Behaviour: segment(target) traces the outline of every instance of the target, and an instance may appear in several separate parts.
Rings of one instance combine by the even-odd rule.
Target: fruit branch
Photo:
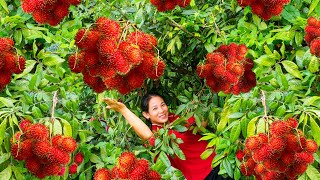
[[[51,118],[52,124],[54,124],[54,120],[55,120],[54,114],[57,102],[58,101],[57,96],[57,91],[55,91],[53,97],[53,103],[52,107]]]
[[[195,38],[203,43],[204,43],[204,41],[198,37],[196,36],[192,33],[187,30],[182,26],[178,23],[172,19],[170,18],[168,18],[169,22],[169,24],[180,29],[181,30]]]
[[[268,118],[267,113],[266,100],[265,93],[262,89],[261,91],[262,95],[261,99],[264,110],[264,119],[268,120],[267,119],[267,116]]]

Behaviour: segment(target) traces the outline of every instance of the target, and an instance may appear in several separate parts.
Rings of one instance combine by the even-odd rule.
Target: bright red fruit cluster
[[[26,61],[24,57],[17,55],[17,54],[14,50],[14,42],[11,38],[5,37],[0,37],[0,91],[8,84],[11,82],[11,78],[12,74],[17,74],[22,73],[25,68]]]
[[[119,40],[122,33],[120,25],[117,22],[104,17],[101,17],[96,20],[96,26],[90,29],[80,29],[77,33],[75,38],[76,44],[82,50],[74,54],[69,57],[69,66],[71,70],[76,73],[83,73],[83,78],[85,83],[92,88],[95,92],[100,93],[106,90],[116,89],[122,94],[126,94],[142,86],[146,78],[157,79],[164,73],[165,67],[165,63],[156,56],[155,47],[157,44],[157,40],[154,36],[139,31],[130,33],[126,38],[126,40]]]
[[[265,20],[269,20],[272,16],[277,16],[281,14],[284,6],[285,5],[291,2],[289,1],[291,0],[237,0],[240,6],[244,7],[249,6],[251,6],[252,10],[253,13],[259,16]]]
[[[70,154],[77,148],[77,144],[75,140],[71,137],[65,137],[61,135],[56,135],[50,138],[48,128],[44,125],[39,123],[33,124],[28,120],[23,120],[19,125],[21,131],[17,132],[11,140],[11,153],[14,159],[21,161],[25,161],[25,165],[28,170],[37,177],[41,179],[47,176],[53,176],[57,175],[62,176],[65,171],[65,167],[70,161]]]
[[[69,174],[76,174],[77,172],[78,165],[79,165],[83,162],[84,156],[81,152],[78,152],[74,157],[74,162],[70,165],[69,170]]]
[[[310,48],[310,53],[315,55],[319,57],[320,57],[320,21],[313,17],[310,17],[308,20],[308,24],[305,28],[306,35],[305,37],[305,41],[309,44]]]
[[[308,165],[314,161],[313,153],[317,152],[318,146],[314,140],[306,139],[301,131],[297,129],[298,121],[290,117],[289,119],[284,121],[280,120],[274,121],[271,125],[269,135],[261,133],[257,135],[249,137],[246,140],[244,152],[245,152],[244,160],[240,166],[240,170],[244,175],[249,176],[253,175],[258,179],[266,180],[275,179],[291,180],[295,179],[306,171]]]
[[[32,13],[32,15],[35,21],[40,24],[44,24],[46,23],[52,26],[55,26],[59,24],[69,13],[69,7],[72,5],[77,5],[81,3],[81,0],[22,0],[21,4],[22,6],[23,11],[27,13]]]
[[[161,12],[167,11],[169,10],[173,10],[177,5],[184,8],[190,4],[191,0],[150,0],[151,4],[152,4],[157,7],[157,10]]]
[[[197,65],[197,73],[200,78],[206,78],[206,84],[215,92],[222,91],[227,94],[232,93],[236,95],[242,92],[249,92],[252,88],[256,86],[256,81],[255,74],[251,71],[254,65],[252,60],[248,58],[244,58],[247,52],[247,49],[245,45],[238,45],[234,43],[229,44],[231,45],[222,45],[216,50],[212,52],[207,54],[206,58],[206,62],[202,65]]]
[[[94,180],[104,180],[119,179],[140,180],[161,180],[161,176],[157,171],[153,170],[151,170],[149,166],[149,162],[145,159],[141,158],[142,159],[137,159],[135,155],[131,152],[123,152],[119,157],[117,165],[113,167],[111,171],[105,168],[102,168],[98,169],[94,175]]]

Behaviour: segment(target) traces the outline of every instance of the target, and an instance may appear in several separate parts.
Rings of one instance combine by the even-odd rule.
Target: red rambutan
[[[146,179],[151,180],[161,180],[161,176],[160,173],[154,170],[150,170],[149,173],[148,178]]]
[[[27,160],[26,158],[26,163],[25,165],[28,170],[32,173],[34,174],[40,170],[41,166],[41,164],[38,159],[34,158],[28,158]]]
[[[293,152],[285,152],[284,154],[283,152],[280,158],[280,159],[284,164],[288,166],[292,164],[293,164],[293,163],[295,160],[295,153]]]
[[[99,52],[102,57],[108,57],[112,55],[112,53],[114,53],[117,49],[117,44],[116,40],[108,38],[102,38],[104,39],[100,39],[98,44],[98,48]]]
[[[60,147],[63,151],[70,153],[74,151],[77,147],[77,145],[76,140],[71,137],[64,137],[61,142]]]
[[[152,35],[148,34],[138,31],[130,34],[129,35],[127,38],[128,38],[128,41],[138,45],[140,48],[141,49],[146,51],[153,52],[155,46],[156,48],[157,44],[157,39]]]
[[[96,21],[96,27],[98,31],[99,31],[107,38],[118,40],[120,36],[120,34],[121,28],[119,23],[113,20],[111,20],[105,17],[99,17]]]
[[[37,123],[37,124],[30,125],[30,126],[26,132],[25,136],[29,139],[29,138],[32,139],[39,141],[47,140],[49,137],[49,131],[47,127],[45,125]]]
[[[18,160],[22,160],[24,159],[23,154],[22,156],[20,149],[21,149],[20,145],[21,147],[20,143],[15,143],[17,144],[13,144],[11,147],[11,154],[14,158],[14,159]]]
[[[319,57],[320,57],[320,36],[319,38],[312,40],[310,44],[310,53]]]
[[[94,175],[93,179],[96,180],[111,180],[111,172],[107,169],[105,168],[101,168],[97,170]],[[118,176],[114,176],[116,177],[112,178],[113,179],[114,179]]]
[[[50,14],[48,11],[41,10],[37,10],[33,12],[32,15],[35,21],[40,24],[44,24],[47,23],[47,22],[51,15]]]
[[[88,67],[91,67],[99,63],[99,56],[98,54],[94,52],[86,51],[83,59],[85,63]]]
[[[7,52],[12,50],[14,46],[14,42],[11,38],[7,37],[0,37],[0,52],[2,53]]]
[[[223,54],[218,52],[211,52],[213,53],[208,53],[206,56],[207,61],[208,63],[212,63],[214,65],[219,65],[217,64],[223,65],[225,62],[225,58]]]
[[[246,149],[247,148],[252,151],[253,150],[257,149],[259,148],[261,144],[258,138],[256,137],[258,136],[250,136],[252,137],[248,137],[246,140],[246,144],[245,142]]]
[[[123,168],[124,169],[128,172],[130,172],[132,169],[136,161],[136,159],[135,155],[131,152],[123,152],[120,156],[118,160],[118,163],[119,167]]]
[[[50,152],[52,148],[49,142],[47,141],[37,141],[39,142],[34,142],[33,149],[33,153],[37,156],[41,158],[43,158],[47,157],[48,153]]]
[[[318,147],[317,143],[313,140],[309,139],[307,140],[306,141],[306,148],[305,149],[307,152],[314,153],[317,151]]]
[[[83,59],[84,55],[84,52],[79,52],[81,53],[72,54],[74,55],[69,56],[68,60],[68,64],[71,71],[75,73],[79,73],[84,71],[85,67],[85,63]]]
[[[30,126],[32,124],[30,120],[26,119],[22,120],[19,124],[19,126],[22,131],[22,132],[26,132],[27,130]]]
[[[69,12],[69,4],[63,3],[59,3],[54,7],[53,11],[54,15],[58,17],[59,19],[63,19],[64,17],[68,16]]]
[[[79,165],[80,164],[83,162],[84,157],[83,153],[79,152],[74,156],[74,162]]]
[[[132,44],[132,46],[131,44],[128,48],[127,47],[125,51],[123,51],[125,56],[128,60],[131,66],[135,66],[140,64],[142,62],[143,56],[141,51],[138,46]]]
[[[314,160],[313,154],[308,152],[303,152],[299,153],[296,153],[295,156],[296,161],[294,162],[300,163],[304,163],[309,164],[313,162]]]
[[[43,170],[47,176],[52,176],[56,175],[60,172],[61,168],[60,165],[56,164],[46,164],[43,166]]]
[[[102,76],[102,79],[108,79],[112,78],[116,76],[116,72],[115,69],[106,65],[102,65],[97,69],[101,72],[99,72],[100,76]]]
[[[200,78],[207,78],[211,76],[212,74],[213,68],[214,68],[213,64],[209,63],[211,64],[207,63],[209,64],[199,65],[197,67],[197,73]]]
[[[190,5],[191,0],[176,0],[177,5],[178,5],[183,8],[184,8]]]
[[[11,82],[11,75],[13,74],[6,72],[0,72],[0,86],[5,86]]]
[[[25,68],[26,62],[25,58],[21,56],[20,57],[19,55],[16,63],[16,67],[13,69],[13,73],[18,74],[19,74],[23,72]]]
[[[127,77],[126,77],[129,88],[133,90],[134,89],[136,89],[142,86],[144,82],[145,78],[145,76],[136,69],[131,70],[128,74]]]
[[[69,174],[76,174],[77,172],[78,165],[74,163],[71,165],[70,164],[69,170]]]
[[[280,136],[280,137],[290,132],[291,130],[291,129],[285,121],[277,120],[279,121],[275,121],[271,124],[270,129],[271,136]]]

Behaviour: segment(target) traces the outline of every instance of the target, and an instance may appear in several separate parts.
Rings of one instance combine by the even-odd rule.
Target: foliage
[[[13,76],[12,81],[0,94],[0,177],[7,179],[35,178],[28,173],[23,164],[16,161],[10,156],[10,138],[19,130],[18,123],[24,117],[36,122],[49,122],[52,116],[56,119],[51,133],[62,132],[66,135],[71,135],[78,140],[79,148],[85,155],[84,161],[78,168],[78,173],[71,176],[67,173],[62,177],[54,179],[91,179],[96,169],[104,166],[110,169],[116,162],[116,158],[125,150],[134,150],[137,156],[146,158],[152,162],[154,152],[146,149],[130,127],[119,114],[106,110],[101,98],[106,96],[121,100],[137,114],[141,116],[139,105],[142,95],[149,90],[156,90],[165,97],[171,110],[182,117],[194,116],[198,125],[193,128],[195,132],[199,130],[204,133],[203,140],[209,140],[209,149],[202,154],[203,158],[209,156],[214,146],[217,154],[212,166],[221,165],[220,173],[239,179],[243,179],[238,168],[240,163],[235,157],[235,152],[242,147],[246,137],[261,132],[265,133],[273,119],[286,119],[292,116],[299,120],[299,128],[303,130],[307,138],[313,139],[320,145],[320,81],[319,58],[313,56],[304,40],[304,28],[310,16],[320,17],[320,0],[292,0],[290,4],[286,5],[281,15],[266,22],[251,13],[250,7],[241,8],[235,0],[219,0],[215,1],[193,0],[187,8],[176,7],[174,11],[160,12],[146,0],[83,0],[79,6],[70,8],[70,15],[58,26],[38,25],[31,16],[22,11],[19,0],[0,0],[0,37],[13,37],[17,51],[27,59],[26,70],[21,74]],[[69,55],[77,51],[75,44],[74,37],[78,29],[90,27],[100,15],[114,20],[128,21],[143,31],[155,35],[158,39],[158,53],[167,65],[164,76],[158,81],[146,80],[144,87],[123,97],[114,91],[107,91],[97,95],[82,82],[82,75],[71,73],[66,60]],[[232,42],[246,45],[249,50],[247,57],[253,58],[255,64],[254,71],[257,78],[257,86],[248,93],[237,95],[228,95],[221,93],[213,93],[196,74],[196,66],[205,61],[205,55],[223,44],[228,44]],[[153,167],[161,173],[164,179],[183,179],[181,173],[171,168],[167,162],[165,154],[160,152],[158,160]],[[317,179],[319,175],[319,150],[315,155],[315,162],[300,179]],[[207,119],[209,124],[206,129],[200,126],[202,119]],[[53,109],[53,96],[57,92],[58,105]],[[264,121],[267,117],[271,121]]]

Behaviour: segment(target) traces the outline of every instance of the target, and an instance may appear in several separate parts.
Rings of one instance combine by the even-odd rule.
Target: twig
[[[51,116],[52,126],[54,123],[55,117],[54,116],[55,108],[58,100],[57,97],[57,91],[55,91],[53,97],[53,102]]]

